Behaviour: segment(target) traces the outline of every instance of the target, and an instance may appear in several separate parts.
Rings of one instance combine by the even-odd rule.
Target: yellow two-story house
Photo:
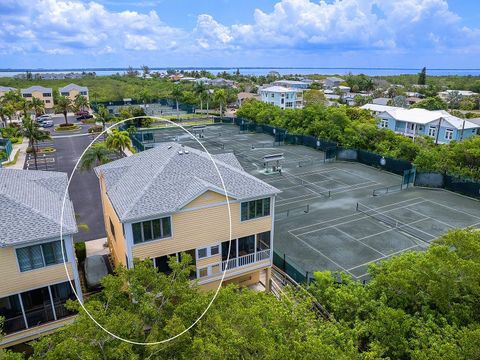
[[[46,114],[53,112],[54,102],[52,88],[48,88],[40,86],[32,86],[25,89],[21,89],[21,94],[24,99],[31,101],[33,97],[43,101]]]
[[[68,299],[75,299],[72,285],[81,299],[82,293],[76,263],[72,235],[77,232],[77,228],[72,204],[67,197],[63,220],[63,253],[60,239],[61,213],[64,193],[67,185],[67,175],[63,173],[28,170],[0,169],[0,316],[4,321],[3,327],[0,331],[6,335],[0,339],[0,347],[6,347],[28,341],[58,328],[72,319],[72,313],[63,306]],[[69,282],[64,263],[64,258],[72,282]]]
[[[83,96],[89,101],[89,97],[88,88],[71,83],[65,87],[59,88],[60,95],[66,97],[68,97],[73,102],[78,95]]]
[[[11,91],[15,91],[16,89],[12,87],[0,86],[0,98],[2,98],[7,93]]]
[[[213,289],[218,286],[225,270],[224,283],[234,282],[242,286],[256,284],[262,279],[269,285],[272,260],[274,208],[275,197],[279,190],[249,174],[244,170],[233,154],[212,155],[175,143],[162,143],[152,149],[97,167],[96,172],[100,180],[105,225],[109,244],[115,263],[130,267],[134,266],[133,258],[143,259],[150,258],[159,271],[168,272],[168,257],[180,257],[185,252],[192,256],[196,269],[192,275],[204,289]],[[227,198],[230,205],[230,212],[227,204]]]

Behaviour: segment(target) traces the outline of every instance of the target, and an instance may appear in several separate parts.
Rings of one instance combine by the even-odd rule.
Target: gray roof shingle
[[[100,166],[95,169],[98,176],[104,177],[107,194],[117,214],[122,222],[138,221],[156,216],[175,212],[206,191],[211,190],[224,194],[222,183],[214,165],[207,153],[187,147],[182,148],[188,150],[188,154],[179,155],[182,145],[176,143],[163,143],[152,149]],[[245,172],[233,154],[221,154],[212,156],[225,184],[228,196],[241,200],[273,195],[281,191]]]
[[[60,220],[64,194],[68,181],[67,175],[63,173],[42,171],[7,169],[0,169],[0,247],[10,246],[60,237]],[[68,197],[65,205],[63,223],[63,235],[70,235],[77,232],[77,228],[72,204]]]

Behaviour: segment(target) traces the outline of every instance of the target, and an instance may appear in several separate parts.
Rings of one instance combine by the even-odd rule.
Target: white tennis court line
[[[386,256],[385,254],[367,244],[366,244],[359,240],[354,237],[346,232],[336,227],[334,227],[335,230],[340,232],[341,233],[342,233],[351,239],[367,247],[376,252],[382,256]]]
[[[347,192],[354,191],[374,186],[379,185],[376,183],[371,183],[369,184],[364,186],[356,187],[354,188],[355,185],[344,190],[340,191],[338,191],[332,190],[330,193],[334,195]],[[291,202],[278,204],[279,205],[283,206],[288,205],[302,201],[304,201],[307,199],[301,199],[290,201],[290,200],[298,198],[299,197],[294,197],[292,198],[284,199],[285,201],[289,201]],[[314,199],[321,198],[319,197],[325,198],[325,196],[319,196],[315,197],[311,197],[308,199]],[[300,197],[304,197],[303,195]]]
[[[480,217],[478,216],[473,215],[467,212],[454,208],[450,206],[439,203],[429,199],[425,201],[427,201],[432,203],[449,209],[472,217],[480,220]]]
[[[394,256],[401,253],[417,247],[419,247],[419,245],[412,245],[412,246],[402,249],[392,253],[380,258],[373,260],[367,262],[353,267],[348,269],[349,272],[355,269],[363,266],[368,265],[372,263],[377,262],[383,259]],[[366,273],[357,277],[362,277],[368,274],[369,273]]]
[[[391,219],[397,222],[397,224],[400,223],[400,227],[395,227],[400,229],[401,227],[405,228],[409,226],[409,224],[395,218],[388,217]],[[429,241],[433,241],[433,240],[438,237],[427,232],[417,228],[411,227],[433,238],[433,239]],[[382,215],[387,212],[393,211],[394,210],[390,210],[385,212],[378,212],[375,208],[371,208],[363,204],[362,205],[366,207],[367,207],[367,209],[375,211]],[[409,207],[405,207],[409,210],[411,210],[407,208]],[[410,205],[411,206],[414,204]]]
[[[370,238],[375,236],[380,235],[384,233],[390,232],[396,229],[391,227],[383,231],[370,235],[368,235],[358,239],[359,241]],[[418,222],[422,221],[426,219],[426,217],[424,217],[424,218],[410,222],[408,225],[414,224]],[[374,223],[373,221],[370,222]],[[370,220],[369,218],[368,220]],[[411,237],[410,235],[409,237]]]
[[[292,234],[291,235],[293,236],[306,246],[310,248],[331,262],[347,273],[354,277],[356,276],[351,273],[345,268],[324,254],[319,250],[309,244],[303,240],[297,237],[296,235]]]
[[[331,194],[335,194],[342,193],[347,191],[351,191],[371,186],[375,185],[377,184],[369,184],[370,182],[364,182],[366,183],[361,183],[353,185],[349,185],[333,189],[330,190]],[[297,196],[291,197],[277,200],[277,203],[282,206],[287,204],[280,204],[281,201],[285,201],[296,202],[300,201],[300,199],[310,195],[299,195]],[[309,188],[302,185],[297,185],[294,187],[300,186],[304,187],[305,189],[309,189]],[[329,190],[325,188],[324,192],[330,191]],[[366,186],[362,186],[360,185],[365,185],[368,184],[370,185]],[[292,186],[288,189],[292,188],[294,188]],[[281,189],[282,191],[287,189]],[[293,200],[293,199],[297,199],[298,200]]]
[[[324,227],[317,229],[298,234],[296,235],[300,236],[306,234],[324,230],[325,229],[331,228],[337,226],[346,224],[360,220],[365,219],[371,218],[370,216],[366,215],[362,215],[358,217],[359,212],[354,212],[356,213],[351,214],[352,217],[356,216],[357,217],[351,220],[338,223]],[[398,209],[406,208],[414,204],[410,204],[402,207],[398,207],[384,211],[382,214],[386,214],[386,213],[394,211]],[[292,229],[294,230],[289,230],[289,232],[299,230],[297,229]],[[420,203],[422,202],[417,202]]]
[[[294,231],[310,227],[319,225],[330,222],[339,220],[350,217],[354,216],[358,213],[354,213],[335,218],[321,221],[321,222],[316,223],[299,227],[294,229],[288,230],[290,231]],[[390,207],[391,206],[395,206],[399,204],[411,201],[415,201],[421,199],[419,200],[425,201],[427,201],[420,197],[415,197],[415,198],[404,200],[398,202],[392,203],[378,207],[377,208],[377,209],[381,209]]]
[[[327,173],[332,172],[336,170],[336,168],[331,168],[328,170],[321,171],[321,170],[309,172],[307,173],[298,174],[297,176],[293,176],[289,174],[289,171],[286,171],[286,170],[282,172],[282,175],[279,175],[280,177],[268,182],[269,184],[273,184],[271,183],[276,182],[287,179],[288,180],[291,178],[296,178],[299,176],[316,174],[314,175],[322,175],[322,177],[324,173]]]
[[[445,225],[450,228],[454,228],[455,227],[447,223],[433,217],[426,215],[419,211],[409,208],[408,210],[418,214],[426,217],[426,219],[429,219],[440,223],[444,225]],[[429,202],[427,199],[426,202]]]

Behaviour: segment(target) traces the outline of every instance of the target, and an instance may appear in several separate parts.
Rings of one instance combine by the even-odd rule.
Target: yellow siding
[[[18,267],[17,260],[14,248],[9,247],[0,249],[0,273],[2,278],[0,290],[0,297],[6,296],[60,282],[67,281],[68,279],[63,263],[49,266],[42,268],[21,273]],[[71,263],[67,263],[69,271],[70,276],[73,280],[73,275]]]
[[[17,344],[24,343],[45,335],[52,333],[60,328],[65,325],[73,322],[75,315],[70,317],[64,318],[57,321],[53,321],[46,324],[41,325],[21,331],[7,335],[2,338],[0,342],[0,347],[9,347]]]
[[[172,216],[172,225],[173,237],[170,239],[165,239],[134,245],[132,249],[133,257],[143,259],[147,257],[155,257],[202,247],[215,243],[220,243],[229,239],[229,223],[228,210],[226,205],[221,205],[202,209],[182,212],[177,213]],[[270,216],[242,222],[240,220],[240,203],[231,203],[232,219],[232,238],[236,238],[246,236],[271,230],[272,220]]]
[[[32,97],[34,97],[43,101],[44,101],[45,109],[50,109],[54,107],[53,97],[45,97],[43,96],[43,92],[37,91],[32,91]],[[49,100],[49,103],[46,103],[45,100]]]
[[[105,187],[103,178],[100,178],[101,194],[104,218],[105,228],[107,235],[110,251],[114,260],[115,265],[121,264],[126,266],[126,260],[125,256],[126,252],[126,243],[123,234],[123,227],[105,191]],[[115,237],[112,235],[110,227],[110,219],[115,229]]]
[[[207,258],[201,259],[197,259],[196,263],[196,267],[198,268],[202,268],[208,265],[218,263],[222,260],[221,259],[220,255],[215,255],[217,256],[212,256]]]
[[[184,209],[189,209],[194,208],[211,205],[222,203],[226,203],[226,196],[209,190],[195,199],[184,207]],[[233,199],[229,197],[229,201],[233,201]]]

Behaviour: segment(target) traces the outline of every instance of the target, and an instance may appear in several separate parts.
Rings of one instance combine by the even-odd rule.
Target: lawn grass
[[[12,161],[9,162],[2,165],[4,167],[12,166],[15,165],[18,159],[20,152],[20,150],[18,150],[15,155]]]
[[[72,125],[70,126],[58,126],[54,128],[54,131],[61,132],[77,131],[81,129],[81,127],[77,125]]]

